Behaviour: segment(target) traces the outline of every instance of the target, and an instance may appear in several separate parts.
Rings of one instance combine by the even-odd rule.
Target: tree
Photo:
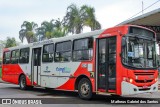
[[[21,26],[21,30],[19,32],[19,37],[22,42],[23,42],[24,38],[26,38],[28,43],[29,43],[37,41],[35,33],[35,28],[39,26],[35,23],[33,22],[24,21],[22,25]]]
[[[68,31],[67,27],[63,26],[63,22],[58,18],[59,19],[55,20],[54,24],[53,33],[53,37],[62,37],[66,35],[67,33],[67,29]]]
[[[56,20],[53,20],[53,19],[49,22],[46,21],[42,22],[41,27],[40,27],[36,29],[37,35],[38,37],[39,35],[40,41],[42,39],[46,39],[47,37],[47,39],[59,37],[65,36],[67,32],[67,30],[63,25],[61,20],[60,19]]]
[[[64,25],[68,28],[68,32],[71,32],[73,34],[78,34],[82,32],[83,31],[83,27],[85,26],[89,26],[90,27],[92,31],[96,29],[100,29],[101,27],[100,23],[96,20],[95,15],[95,9],[86,5],[81,6],[80,8],[75,5],[76,4],[70,4],[72,5],[68,6],[66,16],[65,14],[64,21]]]
[[[36,35],[38,39],[38,41],[44,40],[46,37],[44,36],[45,34],[45,28],[41,27],[38,27],[36,30]]]
[[[65,16],[64,17],[62,21],[58,18],[57,20],[46,21],[42,22],[40,28],[36,23],[32,22],[24,21],[22,25],[21,24],[21,29],[19,32],[19,37],[22,42],[23,42],[23,39],[26,38],[28,43],[34,42],[36,41],[40,41],[44,39],[48,39],[53,38],[62,37],[68,34],[68,33],[77,34],[81,33],[82,32],[84,27],[87,26],[91,28],[91,31],[98,29],[101,29],[101,27],[100,23],[96,20],[95,13],[95,9],[92,7],[85,5],[81,6],[80,8],[75,5],[76,4],[71,4],[71,5],[67,7],[67,11]]]
[[[86,6],[88,5],[84,5],[80,8],[83,8],[81,9],[85,11],[84,16],[85,20],[84,18],[84,25],[89,26],[91,29],[91,31],[98,30],[96,29],[101,29],[101,27],[100,23],[96,20],[95,15],[95,9],[92,7]]]
[[[44,32],[41,33],[43,33],[45,38],[49,39],[52,38],[53,34],[53,30],[54,26],[53,22],[54,20],[49,21],[51,22],[45,21],[41,23],[41,27],[38,29],[42,29],[40,30]]]
[[[79,8],[74,4],[70,4],[72,5],[68,6],[66,16],[65,14],[64,21],[64,25],[68,28],[68,32],[72,32],[70,33],[75,34],[81,33],[81,32],[83,29],[83,24],[84,20],[83,15],[83,10]]]
[[[11,37],[7,37],[7,40],[4,42],[5,48],[13,47],[18,45],[18,41],[17,43],[14,37],[10,38]]]

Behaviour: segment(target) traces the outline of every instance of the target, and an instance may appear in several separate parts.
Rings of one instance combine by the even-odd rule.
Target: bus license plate
[[[148,86],[144,86],[142,87],[143,89],[148,88]]]

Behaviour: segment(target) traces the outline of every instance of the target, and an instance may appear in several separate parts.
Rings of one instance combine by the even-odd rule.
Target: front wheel
[[[21,90],[25,90],[27,87],[26,83],[26,79],[25,75],[21,75],[20,77],[19,84]]]
[[[80,98],[88,100],[92,98],[92,91],[91,82],[88,80],[90,79],[84,78],[82,79],[81,79],[78,85],[78,91]]]

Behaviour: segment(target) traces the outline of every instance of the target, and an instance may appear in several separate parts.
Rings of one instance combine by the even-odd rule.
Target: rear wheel
[[[25,75],[21,75],[20,77],[19,84],[21,90],[25,90],[27,87],[26,83],[26,79]]]
[[[80,98],[89,100],[90,99],[92,98],[92,91],[91,82],[88,80],[90,79],[84,78],[82,79],[81,79],[78,85],[78,91]]]

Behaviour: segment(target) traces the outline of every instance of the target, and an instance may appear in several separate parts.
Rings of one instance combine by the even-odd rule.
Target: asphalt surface
[[[62,107],[60,106],[70,107],[74,106],[81,107],[90,107],[105,106],[110,107],[115,106],[122,107],[126,106],[135,107],[139,106],[140,107],[144,105],[144,104],[111,104],[111,100],[116,100],[114,101],[120,100],[124,101],[128,100],[132,101],[133,100],[141,100],[145,101],[147,100],[151,101],[155,98],[160,98],[160,92],[135,95],[123,97],[111,96],[102,96],[98,95],[94,96],[92,100],[86,101],[88,100],[83,100],[78,97],[78,93],[74,92],[62,91],[52,90],[48,90],[41,88],[35,88],[27,90],[20,90],[18,85],[8,84],[0,82],[0,98],[8,98],[31,99],[41,99],[46,101],[46,100],[50,103],[55,103],[53,104],[48,104],[36,105],[32,105],[32,107],[36,107],[53,106],[51,107],[55,106]],[[8,105],[0,105],[0,107],[17,107],[22,106],[27,107],[31,105],[10,105],[6,104]],[[145,106],[148,107],[160,107],[160,103],[158,104],[145,104]],[[157,100],[160,102],[160,99]]]

